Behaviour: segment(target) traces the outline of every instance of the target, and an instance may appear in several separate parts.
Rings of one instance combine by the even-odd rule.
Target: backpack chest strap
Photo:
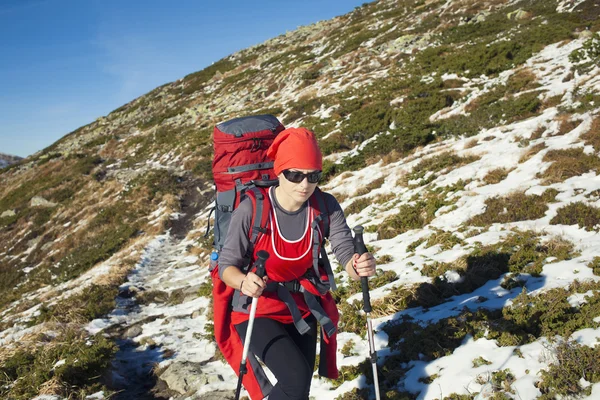
[[[284,303],[290,312],[295,326],[300,334],[304,334],[310,330],[309,326],[304,320],[293,296],[292,293],[302,293],[305,301],[311,313],[317,320],[328,337],[332,336],[337,330],[335,325],[331,319],[324,310],[319,301],[318,297],[307,290],[296,280],[288,282],[268,282],[266,291],[273,291],[277,293],[277,297]]]

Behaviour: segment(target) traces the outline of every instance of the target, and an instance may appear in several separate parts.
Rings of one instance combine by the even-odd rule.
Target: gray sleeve
[[[240,202],[238,207],[233,211],[227,234],[225,240],[224,245],[219,255],[218,264],[220,278],[224,270],[230,266],[235,266],[241,269],[247,261],[244,257],[245,256],[250,242],[248,233],[252,222],[253,207],[252,203],[249,199],[245,199]]]
[[[352,234],[340,205],[336,199],[331,195],[327,193],[324,193],[324,198],[327,209],[330,215],[330,230],[329,239],[332,250],[338,262],[344,267],[351,259],[354,253],[354,247]]]

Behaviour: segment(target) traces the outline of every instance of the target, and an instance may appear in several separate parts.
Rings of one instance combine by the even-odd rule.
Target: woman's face
[[[285,176],[285,171],[279,174],[279,185],[283,192],[283,194],[295,203],[300,204],[304,203],[313,193],[318,183],[319,182],[312,183],[308,182],[307,176],[303,177],[302,181],[298,183],[290,182]],[[308,170],[292,168],[289,171],[307,174],[319,172],[314,170]]]

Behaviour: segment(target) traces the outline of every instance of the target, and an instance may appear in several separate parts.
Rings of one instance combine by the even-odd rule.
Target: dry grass
[[[385,177],[381,177],[371,182],[365,186],[359,189],[355,192],[353,196],[361,196],[369,193],[372,191],[381,187],[385,181]]]
[[[546,148],[546,145],[543,143],[539,143],[526,149],[521,156],[519,160],[519,163],[524,163],[536,154],[540,152],[542,150]]]
[[[483,179],[483,181],[487,183],[488,184],[496,184],[504,180],[513,169],[501,168],[497,168],[492,170],[491,170],[487,173]]]
[[[559,106],[562,102],[562,95],[557,95],[545,99],[542,106],[542,109],[546,109]]]
[[[402,171],[396,181],[395,185],[397,186],[406,187],[408,186],[409,176],[407,172],[406,171]]]
[[[579,120],[573,120],[571,114],[565,114],[558,117],[559,125],[558,131],[552,136],[564,135],[564,134],[568,133],[577,127],[582,122]]]
[[[574,247],[573,243],[566,238],[561,236],[553,236],[543,243],[547,249],[547,253],[555,255],[560,259],[568,259],[574,255],[579,255],[578,253],[574,253]]]
[[[545,154],[543,161],[552,163],[548,169],[542,173],[538,175],[544,178],[544,184],[550,184],[560,182],[572,177],[581,175],[591,170],[600,171],[600,158],[594,155],[585,154],[581,148],[573,148],[575,149],[553,150]]]
[[[390,152],[385,155],[381,158],[383,165],[387,165],[398,161],[405,157],[405,154],[403,154],[394,149]]]
[[[539,87],[536,74],[529,68],[525,68],[517,71],[509,77],[507,84],[507,88],[508,92],[512,94],[528,90],[534,89]]]
[[[42,384],[39,390],[38,395],[52,395],[61,396],[65,394],[65,389],[64,384],[58,378],[54,377]]]
[[[538,126],[538,127],[531,135],[529,139],[532,140],[538,139],[542,137],[547,128],[545,126],[541,125],[542,126]]]
[[[593,146],[593,147],[596,152],[600,151],[600,117],[596,117],[593,121],[589,130],[580,137],[583,139],[585,144]]]
[[[478,140],[476,139],[470,139],[472,140],[467,141],[464,146],[464,149],[469,149],[474,147],[478,145]]]

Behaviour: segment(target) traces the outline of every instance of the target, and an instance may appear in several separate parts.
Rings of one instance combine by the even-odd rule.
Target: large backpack
[[[214,154],[212,168],[216,190],[214,229],[214,246],[217,253],[223,248],[232,213],[248,190],[255,187],[268,187],[278,182],[273,169],[273,161],[266,157],[267,150],[279,132],[285,129],[281,122],[275,117],[271,115],[258,115],[236,118],[216,125],[213,132]]]

